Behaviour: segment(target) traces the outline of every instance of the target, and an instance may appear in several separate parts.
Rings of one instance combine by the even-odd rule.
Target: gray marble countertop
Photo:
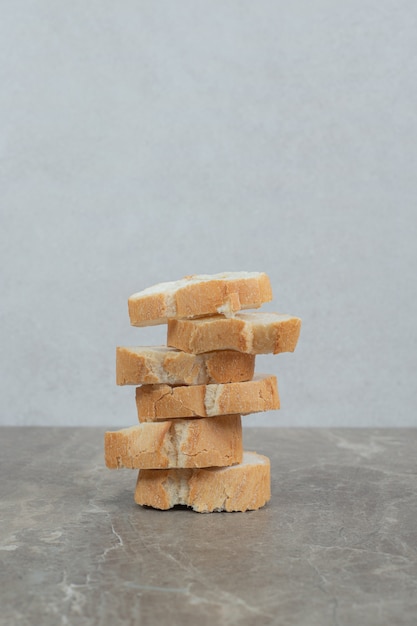
[[[417,624],[417,430],[321,429],[244,429],[245,447],[269,455],[272,465],[272,500],[266,507],[256,512],[199,514],[184,508],[163,512],[137,506],[132,499],[137,472],[130,470],[110,471],[103,465],[103,428],[0,428],[0,625],[52,625],[205,624],[343,626]]]

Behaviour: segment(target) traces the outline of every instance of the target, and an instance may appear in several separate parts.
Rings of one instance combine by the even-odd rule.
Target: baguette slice
[[[189,318],[220,313],[231,315],[241,309],[258,308],[265,302],[272,300],[272,292],[269,278],[265,273],[253,272],[227,272],[222,274],[204,275],[191,275],[180,280],[157,284],[129,297],[128,306],[130,321],[133,326],[142,326],[162,324],[173,318]]]
[[[151,346],[147,347],[117,347],[116,352],[116,381],[118,385],[147,384],[164,383],[174,385],[189,385],[246,381],[252,379],[254,372],[255,356],[230,350],[208,352],[203,355],[195,355],[164,346]]]
[[[279,409],[280,405],[276,377],[268,375],[257,375],[252,381],[233,383],[185,386],[153,385],[146,385],[136,388],[136,401],[139,421],[143,422],[163,420],[170,418],[200,417],[210,417],[218,415],[237,414],[246,414],[275,409]]]
[[[270,499],[271,494],[270,483],[270,462],[267,457],[256,453],[244,451],[242,464],[221,468],[155,470],[140,470],[137,481],[134,498],[137,504],[150,506],[159,509],[169,509],[177,505],[186,505],[198,512],[205,513],[220,511],[238,511],[255,510],[265,505]]]
[[[174,468],[195,468],[215,466],[228,466],[242,461],[242,428],[240,415],[226,415],[212,418],[176,420],[142,424],[112,432],[105,432],[105,461],[109,469],[125,468],[133,469]]]
[[[214,316],[193,320],[168,320],[168,345],[189,353],[198,354],[216,350],[233,350],[251,354],[259,354],[289,352],[294,352],[299,337],[301,326],[301,319],[293,316],[275,313],[253,312],[255,313],[238,313],[234,318],[228,318],[221,316]]]

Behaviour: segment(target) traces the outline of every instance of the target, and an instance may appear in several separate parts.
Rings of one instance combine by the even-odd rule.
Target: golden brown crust
[[[167,421],[161,421],[163,422],[137,426],[116,431],[109,431],[105,433],[105,463],[108,468],[113,469],[124,467],[126,468],[155,467],[168,467],[168,460],[167,453],[163,446],[165,439],[170,434],[171,426],[171,422]],[[151,426],[151,428],[146,428],[143,426]]]
[[[168,324],[167,345],[189,353],[192,353],[197,355],[208,351],[230,349],[244,353],[249,353],[250,347],[245,331],[245,322],[237,317],[231,318],[227,318],[220,316],[211,316],[213,317],[202,318],[198,320],[169,320]]]
[[[301,319],[293,316],[260,312],[258,313],[238,313],[234,318],[227,318],[220,315],[192,320],[168,320],[167,344],[180,350],[198,355],[211,350],[233,350],[253,354],[277,353],[294,351],[300,334],[301,324]]]
[[[215,466],[227,466],[242,461],[242,431],[240,414],[204,419],[175,420],[141,424],[133,427],[105,433],[105,460],[107,468],[114,469],[123,467],[131,469],[172,468],[195,468]]]
[[[269,500],[271,495],[270,484],[270,463],[267,457],[253,453],[244,453],[243,463],[226,468],[213,468],[189,470],[185,469],[157,470],[140,470],[135,491],[135,500],[137,504],[150,506],[160,509],[168,509],[178,504],[186,505],[198,512],[205,513],[216,511],[238,511],[255,510],[265,505]]]
[[[254,376],[255,360],[255,355],[251,355],[232,350],[217,351],[208,352],[201,356],[205,356],[205,361],[207,376],[206,384],[215,383],[223,383],[242,382],[251,380]]]
[[[163,346],[146,346],[142,347],[117,347],[116,352],[116,381],[117,385],[159,384],[164,383],[174,385],[182,384],[187,385],[236,382],[250,380],[254,375],[255,356],[234,351],[226,350],[211,352],[200,355],[195,355]]]
[[[158,292],[158,285],[151,288],[151,293],[147,290],[131,295],[128,300],[128,306],[130,321],[133,326],[142,326],[166,323],[168,319],[185,317],[189,318],[214,314],[220,312],[227,312],[231,314],[240,309],[253,308],[258,308],[265,302],[272,300],[272,291],[269,278],[265,273],[257,273],[240,272],[206,276],[192,275],[171,283],[162,283]]]
[[[172,508],[173,504],[170,495],[165,486],[169,478],[170,473],[174,470],[168,470],[140,469],[136,485],[134,497],[136,503],[142,505],[151,506],[154,508],[165,510]],[[192,470],[181,470],[185,472]]]
[[[163,294],[154,294],[150,295],[144,296],[139,300],[133,296],[128,299],[128,311],[132,326],[144,326],[164,323],[167,318],[167,301]],[[133,323],[135,319],[137,323]]]
[[[235,383],[185,386],[155,385],[144,385],[136,389],[136,400],[139,422],[163,420],[169,418],[202,417],[210,417],[215,415],[236,414],[246,414],[275,409],[280,407],[276,376],[258,375],[251,381]]]
[[[198,416],[207,417],[204,401],[206,385],[185,386],[173,387],[169,385],[144,385],[136,388],[136,402],[138,413],[139,422],[163,420],[169,418],[177,418],[194,417]]]

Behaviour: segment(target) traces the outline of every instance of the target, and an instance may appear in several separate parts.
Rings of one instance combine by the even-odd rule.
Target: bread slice
[[[137,504],[150,506],[159,509],[169,509],[177,505],[186,505],[198,512],[205,513],[220,511],[242,511],[258,509],[266,504],[270,499],[271,494],[270,483],[270,462],[267,457],[256,453],[244,451],[242,463],[225,468],[187,469],[153,470],[140,470],[137,481],[134,498]]]
[[[246,381],[254,376],[255,356],[230,350],[208,352],[202,355],[195,355],[164,346],[150,346],[148,347],[117,347],[116,352],[116,381],[118,385],[147,384],[163,383],[173,385],[189,385]]]
[[[299,337],[301,326],[301,319],[288,315],[274,313],[255,312],[251,313],[238,313],[234,318],[227,318],[219,315],[193,320],[168,320],[168,345],[190,353],[199,354],[209,351],[229,349],[251,354],[259,354],[289,352],[294,351]]]
[[[235,414],[246,414],[280,408],[276,376],[258,375],[252,381],[234,383],[185,386],[153,385],[146,385],[136,388],[136,403],[140,422],[164,420],[168,418],[199,417],[210,417],[218,415]]]
[[[242,428],[240,415],[225,415],[212,418],[174,420],[142,424],[112,432],[105,432],[105,458],[106,466],[111,469],[122,468],[138,469],[143,468],[194,468],[214,466],[228,466],[242,461]]]
[[[133,326],[142,326],[162,324],[173,318],[191,318],[219,313],[230,315],[241,309],[258,308],[265,302],[272,300],[272,292],[269,278],[265,273],[253,272],[228,272],[220,274],[204,275],[191,275],[177,281],[160,283],[130,296],[128,300],[128,306],[130,321]]]

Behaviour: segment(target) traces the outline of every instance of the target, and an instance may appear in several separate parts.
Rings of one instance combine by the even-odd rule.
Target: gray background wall
[[[258,369],[278,374],[282,411],[246,417],[246,425],[417,425],[416,405],[417,129],[417,4],[410,0],[330,0],[211,2],[190,1],[17,1],[1,2],[0,39],[1,51],[0,132],[1,168],[1,325],[0,418],[3,424],[113,425],[122,427],[137,423],[133,388],[116,388],[114,378],[115,345],[164,342],[164,328],[136,329],[129,327],[126,297],[151,284],[192,273],[243,270],[266,271],[271,277],[275,300],[265,308],[302,316],[303,331],[295,354],[258,357]]]

